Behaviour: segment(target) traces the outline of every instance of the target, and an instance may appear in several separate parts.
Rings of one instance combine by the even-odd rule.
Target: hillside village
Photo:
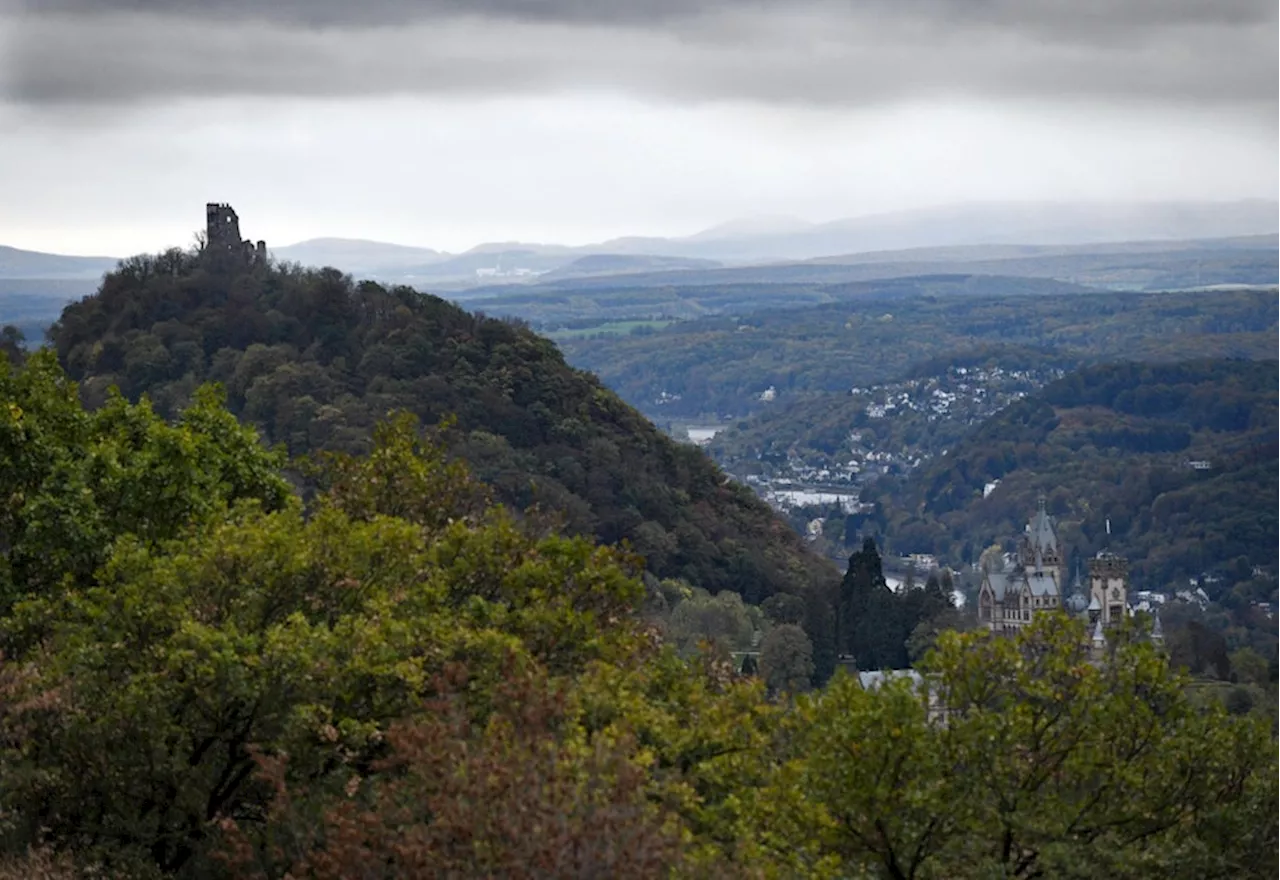
[[[769,435],[775,428],[785,430],[789,425],[786,397],[778,395],[773,402],[780,410],[714,433],[706,429],[685,429],[733,476],[752,487],[761,497],[783,512],[815,504],[833,503],[857,513],[857,493],[868,482],[884,475],[903,475],[936,456],[946,456],[949,444],[969,428],[1063,375],[1059,368],[1013,369],[987,365],[949,367],[935,374],[870,386],[854,386],[845,397],[827,396],[814,399],[815,406],[828,405],[845,426],[830,447],[823,449]]]

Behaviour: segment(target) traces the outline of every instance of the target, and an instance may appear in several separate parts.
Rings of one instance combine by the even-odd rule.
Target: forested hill
[[[559,512],[570,529],[612,543],[627,538],[659,577],[680,577],[714,592],[730,588],[754,603],[778,591],[796,593],[837,576],[749,490],[732,482],[697,449],[675,444],[592,376],[567,366],[553,343],[514,323],[486,318],[406,287],[388,289],[371,282],[356,283],[336,270],[267,265],[234,272],[216,271],[197,255],[175,250],[156,256],[131,258],[105,277],[98,293],[68,307],[49,334],[62,362],[89,404],[98,404],[113,384],[132,400],[146,393],[161,413],[174,414],[202,382],[222,382],[232,410],[295,455],[322,449],[366,451],[370,427],[392,409],[408,409],[428,424],[456,415],[450,445],[507,504]]]
[[[888,533],[898,552],[935,552],[952,562],[974,561],[985,546],[1014,537],[1042,492],[1072,553],[1082,558],[1106,547],[1131,557],[1136,581],[1155,589],[1226,566],[1276,565],[1277,516],[1277,361],[1204,360],[1169,364],[1120,363],[1087,368],[1068,375],[992,417],[946,455],[927,464],[901,482],[884,482],[867,493],[879,503],[870,523]],[[999,486],[984,498],[984,487],[998,480]]]
[[[924,362],[994,345],[1042,353],[1040,364],[1096,364],[1125,359],[1158,362],[1200,357],[1274,358],[1277,335],[1276,290],[1192,291],[1163,293],[1077,292],[1066,295],[993,295],[1001,290],[984,282],[967,295],[871,296],[822,305],[685,321],[651,332],[622,337],[565,339],[563,347],[570,362],[597,375],[629,401],[657,418],[695,418],[709,414],[740,416],[783,405],[796,394],[836,392],[907,378]],[[774,386],[777,399],[765,402],[760,392]]]

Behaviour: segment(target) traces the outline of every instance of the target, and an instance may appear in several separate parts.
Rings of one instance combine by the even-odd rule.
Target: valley
[[[547,268],[497,286],[470,285],[440,292],[485,313],[527,325],[555,342],[570,365],[592,372],[673,439],[700,447],[734,480],[780,512],[813,549],[839,563],[867,528],[900,553],[931,556],[957,568],[975,562],[967,553],[944,549],[900,509],[899,489],[941,465],[993,418],[1076,370],[1126,359],[1159,363],[1201,358],[1274,359],[1276,336],[1276,235],[1095,244],[947,244],[739,266],[711,234],[697,244],[634,240],[612,257],[598,249],[534,248]],[[349,375],[292,379],[308,404],[294,413],[264,396],[265,382],[297,358],[280,329],[245,336],[243,364],[212,363],[197,373],[231,382],[232,402],[292,447],[354,443],[367,416],[348,402],[366,386],[365,370],[410,376],[385,342],[369,350],[388,365],[362,367]],[[112,380],[132,394],[145,386],[164,412],[182,400],[189,343],[207,330],[176,332],[162,323],[128,330],[124,361],[107,358],[85,376],[93,393]],[[98,258],[50,258],[16,251],[0,271],[41,277],[0,279],[0,319],[35,340],[102,261]],[[284,256],[333,259],[383,275],[462,258],[427,249],[332,238],[279,249]],[[523,454],[472,432],[465,444],[485,477],[504,485]],[[573,467],[541,463],[540,496],[573,498],[591,492]],[[576,528],[626,534],[625,516],[609,523],[559,500]],[[648,531],[638,545],[662,567],[668,538]],[[75,323],[84,310],[71,309],[55,336],[69,357]],[[480,247],[466,259],[499,266],[512,247]],[[984,497],[1009,491],[1005,476],[995,475],[976,488]],[[533,496],[516,481],[507,489],[524,503]],[[142,358],[139,344],[156,338],[161,348]],[[468,405],[460,397],[455,408],[467,420]],[[541,440],[549,454],[562,441]],[[303,277],[286,265],[286,279]]]

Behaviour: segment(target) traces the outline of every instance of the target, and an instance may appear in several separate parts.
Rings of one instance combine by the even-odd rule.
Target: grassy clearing
[[[613,335],[628,335],[641,328],[657,331],[676,322],[672,320],[630,320],[606,322],[583,328],[563,328],[546,332],[542,334],[555,341]]]

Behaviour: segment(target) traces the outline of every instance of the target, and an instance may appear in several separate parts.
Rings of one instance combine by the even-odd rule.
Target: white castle
[[[1038,509],[1020,537],[1013,566],[984,572],[978,599],[978,620],[992,631],[1011,634],[1028,625],[1037,614],[1059,609],[1088,620],[1094,642],[1105,642],[1104,631],[1122,620],[1128,613],[1128,560],[1104,550],[1089,561],[1089,589],[1086,595],[1077,576],[1071,595],[1065,597],[1065,573],[1063,553],[1052,518],[1047,513],[1043,495],[1038,501]],[[1159,622],[1157,618],[1152,634],[1159,638]]]

